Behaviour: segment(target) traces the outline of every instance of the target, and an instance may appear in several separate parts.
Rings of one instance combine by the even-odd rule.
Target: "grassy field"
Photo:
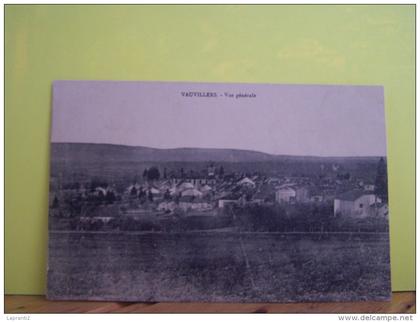
[[[140,301],[245,301],[249,302],[272,301],[324,301],[387,300],[390,294],[389,244],[388,234],[345,234],[330,234],[207,232],[173,233],[87,232],[50,232],[48,286],[48,297],[52,299],[90,299]]]

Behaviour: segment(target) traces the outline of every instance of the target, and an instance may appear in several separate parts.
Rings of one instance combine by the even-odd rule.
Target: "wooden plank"
[[[5,296],[5,313],[104,313],[108,312],[119,313],[416,313],[416,308],[415,304],[416,296],[415,292],[395,292],[392,297],[392,301],[388,302],[339,302],[317,303],[294,303],[288,304],[266,303],[190,303],[146,303],[112,302],[66,301],[47,301],[44,296],[27,296],[9,295]]]
[[[132,303],[116,302],[101,302],[79,301],[49,301],[43,296],[22,296],[5,296],[5,313],[76,313],[95,312],[99,313],[108,312],[112,312],[126,305],[130,305]]]

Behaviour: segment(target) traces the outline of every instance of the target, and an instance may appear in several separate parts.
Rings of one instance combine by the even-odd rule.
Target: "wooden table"
[[[110,312],[115,313],[416,313],[415,302],[416,297],[415,292],[394,292],[392,298],[392,302],[378,302],[312,303],[278,304],[263,303],[255,304],[223,303],[142,303],[120,302],[98,302],[76,301],[47,301],[44,296],[5,295],[5,313],[106,313]]]

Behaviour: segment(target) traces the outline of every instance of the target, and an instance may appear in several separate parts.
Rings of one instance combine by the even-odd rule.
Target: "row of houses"
[[[388,205],[381,200],[378,196],[371,192],[356,190],[353,191],[349,191],[338,196],[334,200],[334,215],[355,216],[359,217],[378,216],[388,216]]]
[[[301,186],[292,183],[285,184],[275,189],[275,202],[282,204],[305,203],[314,202],[316,203],[330,200],[334,202],[334,215],[355,216],[359,217],[376,216],[388,216],[388,205],[381,200],[374,192],[374,185],[371,184],[363,186],[363,189],[357,188],[348,191],[337,195],[332,191],[326,194],[325,191],[321,191],[315,187]],[[218,206],[222,208],[232,204],[238,204],[240,205],[245,203],[243,197],[234,196],[232,194],[218,200]],[[260,198],[258,192],[251,198],[250,202],[259,203],[264,203],[264,193]]]
[[[285,186],[276,191],[276,201],[281,203],[304,202],[321,202],[327,199],[334,200],[334,215],[356,216],[361,217],[373,216],[375,215],[384,216],[388,215],[388,205],[381,200],[374,192],[375,188],[373,184],[363,186],[364,189],[356,189],[345,192],[332,197],[319,193],[315,190],[297,186]]]
[[[214,166],[209,166],[207,171],[183,173],[177,176],[172,174],[164,179],[147,182],[130,184],[120,196],[121,204],[127,205],[126,209],[135,208],[134,213],[140,213],[146,208],[148,212],[151,208],[158,211],[173,212],[178,208],[187,211],[191,210],[203,212],[218,208],[222,209],[230,205],[261,204],[271,204],[318,203],[326,201],[334,202],[334,215],[358,216],[362,217],[374,215],[387,215],[388,207],[374,193],[375,185],[365,179],[350,183],[345,183],[332,178],[325,178],[321,180],[305,177],[270,177],[259,175],[244,176],[233,173],[223,176],[217,175]],[[97,187],[92,194],[97,196],[118,195],[111,184],[106,187]],[[88,194],[88,189],[82,189],[84,194]],[[124,210],[127,214],[131,210]]]

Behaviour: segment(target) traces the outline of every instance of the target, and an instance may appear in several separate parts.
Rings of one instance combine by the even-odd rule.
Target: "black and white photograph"
[[[110,81],[54,81],[52,98],[48,273],[47,298],[53,300],[96,300],[162,302],[273,302],[388,301],[391,293],[390,275],[387,158],[383,86],[315,85]]]

